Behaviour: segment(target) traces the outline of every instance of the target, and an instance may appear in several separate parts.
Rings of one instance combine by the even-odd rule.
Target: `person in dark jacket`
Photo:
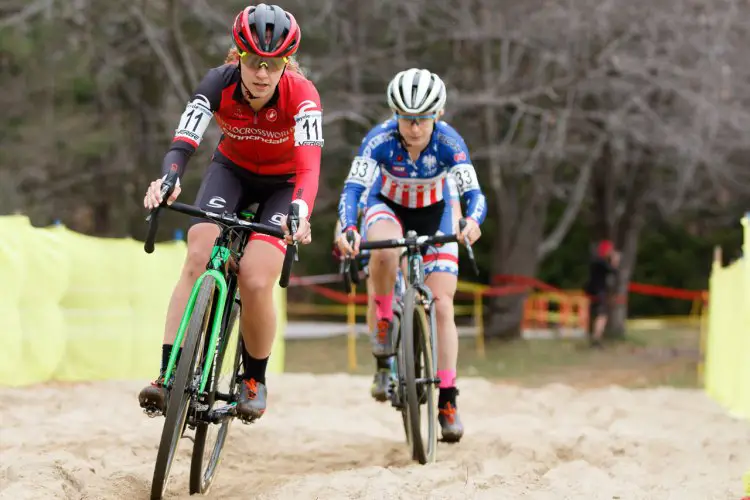
[[[616,251],[612,242],[608,240],[603,240],[598,243],[595,254],[592,259],[589,266],[589,277],[585,288],[590,300],[590,318],[593,331],[590,331],[590,339],[592,347],[600,348],[602,344],[602,339],[606,326],[608,318],[609,293],[614,287],[621,254]]]

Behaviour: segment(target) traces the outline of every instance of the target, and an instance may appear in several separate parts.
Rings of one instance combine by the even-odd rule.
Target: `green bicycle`
[[[254,222],[254,212],[242,212],[238,215],[225,212],[221,214],[208,212],[194,206],[176,202],[170,205],[163,203],[148,215],[149,231],[144,247],[146,253],[152,253],[158,225],[159,209],[164,208],[216,222],[222,229],[215,242],[206,270],[195,282],[180,324],[164,376],[165,384],[169,393],[163,428],[152,479],[151,500],[161,499],[166,490],[170,469],[180,441],[188,427],[194,431],[189,486],[190,494],[206,494],[213,483],[231,422],[236,416],[236,405],[241,381],[242,337],[234,331],[234,324],[240,310],[237,277],[241,257],[252,233],[256,232],[280,238],[284,237],[283,231],[275,227]],[[284,288],[288,285],[292,264],[297,258],[297,243],[287,248],[279,284]],[[298,206],[291,203],[288,217],[290,232],[295,234],[299,221]],[[162,186],[162,199],[166,200],[173,189],[177,177],[169,173]],[[218,427],[215,439],[210,445],[209,434]]]

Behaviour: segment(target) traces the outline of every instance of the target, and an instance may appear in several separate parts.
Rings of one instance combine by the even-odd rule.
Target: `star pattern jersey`
[[[429,143],[416,162],[412,161],[401,140],[396,119],[391,119],[372,129],[364,139],[354,159],[339,202],[339,217],[342,228],[354,227],[357,221],[359,200],[367,190],[368,206],[378,201],[379,195],[403,207],[415,209],[428,207],[445,199],[447,175],[451,174],[455,180],[456,186],[467,207],[466,214],[480,225],[486,216],[486,201],[481,189],[465,143],[457,131],[445,122],[437,121]]]
[[[455,178],[452,173],[448,172],[446,175],[445,184],[445,188],[443,191],[443,198],[452,202],[459,200],[459,194]],[[365,212],[370,191],[375,180],[374,177],[369,180],[365,189],[360,196],[358,203],[358,212],[361,216]]]

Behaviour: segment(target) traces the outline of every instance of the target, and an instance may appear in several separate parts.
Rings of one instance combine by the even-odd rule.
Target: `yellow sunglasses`
[[[270,71],[280,71],[288,62],[288,57],[270,57],[272,58],[262,57],[248,52],[238,51],[242,63],[246,66],[253,69],[259,69],[264,66]]]

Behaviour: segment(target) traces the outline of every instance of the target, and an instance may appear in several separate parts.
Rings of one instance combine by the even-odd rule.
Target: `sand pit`
[[[397,412],[368,398],[369,378],[342,376],[283,375],[269,379],[271,409],[255,426],[233,425],[221,469],[208,498],[359,499],[463,498],[498,499],[740,499],[742,473],[750,467],[750,424],[733,420],[700,392],[665,389],[633,391],[615,388],[582,391],[558,384],[532,390],[500,385],[477,379],[462,379],[459,403],[468,433],[459,445],[440,444],[438,464],[423,467],[410,462]],[[0,389],[0,499],[147,499],[162,419],[149,419],[137,408],[136,395],[142,382],[39,386],[33,389]],[[190,442],[184,439],[167,498],[191,498],[187,492]]]

